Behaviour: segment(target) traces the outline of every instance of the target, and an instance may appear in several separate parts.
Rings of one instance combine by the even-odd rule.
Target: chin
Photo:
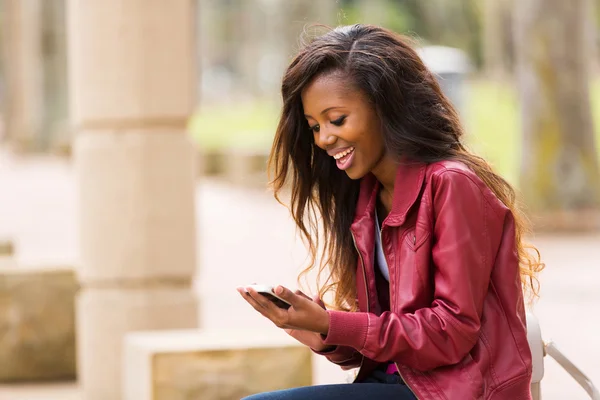
[[[353,180],[358,180],[363,178],[366,174],[365,172],[358,169],[354,167],[352,167],[345,171],[348,177]]]

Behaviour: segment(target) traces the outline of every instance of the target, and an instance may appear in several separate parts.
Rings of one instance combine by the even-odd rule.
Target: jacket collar
[[[398,163],[395,180],[392,209],[385,221],[385,225],[392,226],[399,226],[403,224],[410,209],[418,198],[424,181],[427,164],[422,162],[406,160],[406,159]],[[368,173],[361,181],[360,191],[356,209],[355,219],[352,225],[353,229],[364,220],[370,220],[374,218],[375,207],[379,190],[381,185],[372,173]]]

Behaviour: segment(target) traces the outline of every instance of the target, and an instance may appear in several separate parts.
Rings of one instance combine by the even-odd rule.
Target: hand
[[[320,333],[302,330],[294,329],[284,329],[288,334],[299,342],[316,351],[320,352],[331,348],[336,346],[329,346],[324,344]],[[295,291],[296,294],[316,303],[322,308],[325,309],[325,305],[317,295],[314,299],[311,299],[307,296],[300,290]]]
[[[286,332],[288,334],[299,342],[310,348],[315,351],[320,352],[334,347],[336,346],[329,346],[324,344],[320,334],[315,332],[293,329],[284,329]]]
[[[291,335],[303,343],[312,347],[313,344],[317,345],[316,351],[323,346],[318,334],[327,334],[329,327],[329,317],[327,311],[320,305],[314,302],[302,293],[293,293],[288,289],[281,286],[277,286],[274,291],[278,296],[287,301],[292,306],[286,310],[278,307],[266,298],[251,288],[245,288],[241,287],[237,288],[238,291],[247,302],[256,310],[274,323],[278,327],[286,330]],[[317,337],[320,343],[315,342]],[[303,332],[301,334],[295,331]]]

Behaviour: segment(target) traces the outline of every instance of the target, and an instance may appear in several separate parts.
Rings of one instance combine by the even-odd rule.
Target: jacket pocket
[[[421,231],[417,232],[416,228],[414,227],[407,231],[404,235],[404,241],[408,246],[411,250],[416,251],[422,246],[430,235],[430,231]]]

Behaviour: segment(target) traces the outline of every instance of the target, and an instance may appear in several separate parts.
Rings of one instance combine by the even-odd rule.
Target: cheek
[[[371,162],[375,159],[379,159],[384,151],[385,147],[383,140],[383,138],[379,135],[370,134],[363,139],[362,144],[362,149],[363,157],[365,157],[367,162]]]
[[[380,157],[385,153],[385,144],[384,140],[383,135],[381,132],[377,132],[374,136],[373,145],[373,150],[379,158]]]

